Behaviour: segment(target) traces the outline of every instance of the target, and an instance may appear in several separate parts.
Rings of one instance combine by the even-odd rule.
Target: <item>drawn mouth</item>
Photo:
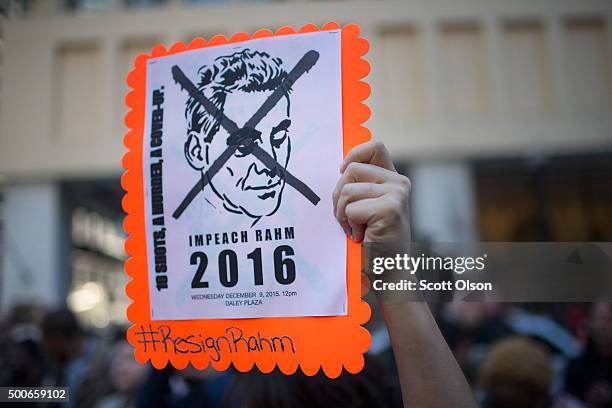
[[[276,194],[276,191],[270,191],[272,192],[267,192],[261,195],[257,195],[259,196],[257,197],[263,200],[270,198],[274,198]]]
[[[255,186],[247,185],[244,189],[244,191],[249,190],[268,190],[273,189],[278,186],[280,185],[280,179],[278,179],[275,183],[267,185],[259,185]]]

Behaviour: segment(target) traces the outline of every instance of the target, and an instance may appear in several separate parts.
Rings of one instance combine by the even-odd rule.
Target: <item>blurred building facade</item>
[[[368,124],[375,138],[385,142],[401,170],[411,176],[414,188],[412,210],[417,239],[437,241],[484,240],[612,240],[612,10],[610,0],[413,0],[341,1],[31,0],[14,2],[1,23],[0,176],[2,200],[1,283],[0,305],[5,309],[20,302],[50,304],[68,299],[69,305],[98,327],[122,318],[125,305],[120,200],[120,190],[125,84],[134,57],[160,43],[188,42],[194,38],[291,25],[358,22],[371,45],[369,55],[372,117]]]

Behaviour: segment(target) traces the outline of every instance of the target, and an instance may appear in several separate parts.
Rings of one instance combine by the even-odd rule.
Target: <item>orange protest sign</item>
[[[370,308],[361,298],[361,246],[343,237],[331,214],[330,187],[338,176],[328,175],[326,165],[334,166],[353,147],[370,139],[370,132],[362,125],[371,113],[363,101],[369,96],[370,86],[361,80],[369,73],[369,64],[362,58],[369,48],[366,40],[359,37],[359,26],[329,23],[321,27],[309,24],[299,29],[260,30],[253,34],[239,33],[230,38],[194,39],[190,44],[176,43],[168,49],[161,45],[138,57],[126,81],[131,89],[126,98],[129,109],[125,121],[129,130],[123,142],[129,151],[123,156],[124,228],[128,236],[125,247],[130,257],[124,267],[131,279],[125,289],[132,302],[126,313],[132,325],[126,334],[140,363],[150,361],[158,369],[169,363],[180,370],[189,363],[201,370],[211,365],[218,371],[233,365],[240,372],[256,367],[266,374],[278,366],[286,375],[300,369],[309,376],[322,369],[328,377],[337,377],[344,369],[354,374],[363,368],[363,357],[371,338],[363,326],[370,318]],[[300,126],[300,133],[320,136],[338,123],[339,138],[323,138],[318,153],[291,133]],[[182,143],[163,142],[179,135],[169,135],[167,122],[176,117]],[[304,113],[315,113],[319,108],[333,111],[308,122]],[[196,62],[209,50],[215,56],[205,65]],[[332,68],[335,53],[340,67],[335,81]],[[243,102],[250,97],[255,108],[245,110]],[[201,225],[223,227],[222,231],[202,229]],[[272,54],[279,41],[284,51]],[[314,42],[326,43],[319,48],[309,46]],[[333,113],[336,92],[338,115]],[[311,239],[318,229],[321,239]],[[306,89],[317,90],[305,97]],[[187,189],[181,183],[190,179]]]

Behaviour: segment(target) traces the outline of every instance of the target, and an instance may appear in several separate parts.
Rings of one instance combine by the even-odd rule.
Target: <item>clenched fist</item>
[[[389,153],[381,142],[368,142],[355,147],[349,152],[340,169],[341,175],[333,193],[334,213],[346,233],[351,236],[354,241],[401,244],[410,242],[410,229],[408,205],[411,187],[410,179],[396,172]]]

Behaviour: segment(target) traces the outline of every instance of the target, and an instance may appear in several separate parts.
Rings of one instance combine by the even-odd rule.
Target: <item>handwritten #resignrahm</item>
[[[225,331],[225,335],[215,336],[208,336],[204,333],[193,333],[182,336],[173,335],[172,330],[168,325],[155,326],[150,324],[146,327],[142,324],[136,334],[138,338],[138,342],[143,351],[162,349],[165,353],[184,354],[193,354],[206,353],[211,360],[216,362],[221,360],[225,353],[254,352],[268,351],[275,353],[296,353],[294,342],[291,337],[284,335],[267,336],[257,332],[250,335],[243,333],[242,329],[232,326],[228,327]]]

